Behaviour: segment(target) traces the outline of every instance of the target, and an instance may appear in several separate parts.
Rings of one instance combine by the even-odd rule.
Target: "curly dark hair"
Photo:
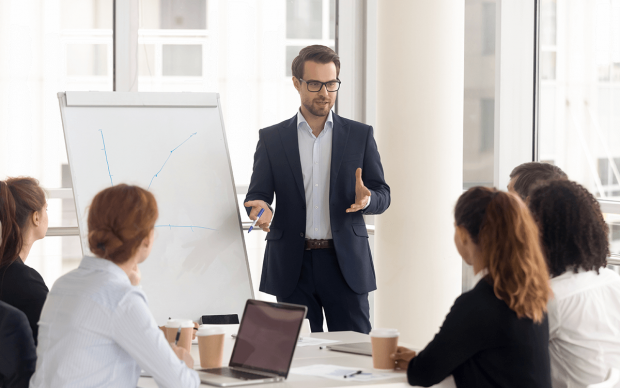
[[[542,184],[532,189],[530,196],[529,208],[540,229],[542,246],[549,268],[549,272],[552,277],[558,276],[572,269],[576,274],[580,268],[586,270],[596,270],[607,265],[607,257],[610,253],[608,236],[609,228],[604,219],[598,202],[592,194],[584,187],[575,182],[566,180],[554,180]]]

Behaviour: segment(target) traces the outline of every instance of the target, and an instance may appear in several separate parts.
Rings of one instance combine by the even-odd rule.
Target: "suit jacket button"
[[[300,237],[304,237],[304,233],[300,233]]]

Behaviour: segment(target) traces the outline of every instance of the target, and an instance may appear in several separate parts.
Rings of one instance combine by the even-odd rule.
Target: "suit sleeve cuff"
[[[371,202],[372,198],[372,197],[373,196],[369,197],[368,201],[364,208],[361,210],[364,210],[368,208]]]

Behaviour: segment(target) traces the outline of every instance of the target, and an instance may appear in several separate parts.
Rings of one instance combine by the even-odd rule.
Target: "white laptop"
[[[307,310],[306,306],[280,303],[274,303],[255,300],[248,300],[246,304],[236,340],[228,367],[209,369],[199,369],[200,378],[202,383],[223,387],[228,387],[255,384],[278,382],[283,381],[287,378],[303,321],[306,315]]]

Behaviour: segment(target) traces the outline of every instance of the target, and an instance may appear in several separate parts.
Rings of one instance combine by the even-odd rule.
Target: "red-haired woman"
[[[474,289],[461,295],[456,301],[435,338],[419,354],[402,347],[392,356],[397,366],[406,370],[410,385],[432,386],[450,375],[454,376],[457,387],[514,387],[551,388],[548,345],[549,338],[546,307],[550,292],[547,268],[539,243],[538,229],[524,203],[515,195],[483,187],[473,187],[460,197],[455,208],[455,244],[464,261],[473,266],[475,273],[483,276]]]
[[[154,241],[154,226],[159,214],[155,198],[150,192],[135,186],[121,184],[103,190],[94,197],[88,213],[89,247],[96,257],[84,256],[79,268],[59,278],[51,289],[41,315],[36,371],[31,380],[30,387],[136,387],[141,368],[153,376],[160,387],[197,387],[200,383],[198,375],[193,369],[193,359],[184,349],[170,346],[157,326],[147,305],[146,296],[138,286],[141,276],[137,265],[147,259]]]
[[[29,322],[35,342],[37,341],[39,317],[48,293],[48,289],[39,273],[25,264],[34,242],[45,237],[48,226],[47,204],[44,192],[37,180],[27,177],[9,178],[5,181],[0,181],[0,300],[24,312]]]

